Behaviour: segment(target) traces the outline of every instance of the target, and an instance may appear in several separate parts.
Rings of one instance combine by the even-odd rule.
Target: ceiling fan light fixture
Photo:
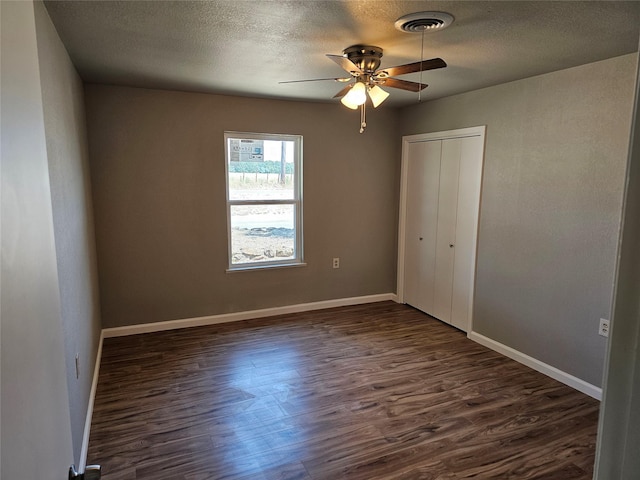
[[[342,103],[349,108],[355,109],[366,102],[366,88],[363,82],[356,82],[351,89],[341,100]]]
[[[340,99],[341,103],[348,108],[355,110],[357,109],[359,105],[351,102],[350,103],[349,99],[345,96]]]
[[[389,97],[389,93],[385,91],[377,85],[375,85],[369,89],[368,93],[374,107],[375,109],[381,104]]]

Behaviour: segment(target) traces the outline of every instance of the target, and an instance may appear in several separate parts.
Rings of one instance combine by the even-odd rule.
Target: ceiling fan
[[[333,98],[341,98],[341,102],[349,108],[354,109],[361,108],[361,134],[366,126],[365,119],[365,105],[368,97],[375,109],[390,95],[380,87],[382,86],[415,92],[419,92],[429,85],[395,78],[395,76],[447,67],[446,62],[440,58],[435,58],[393,67],[380,69],[381,59],[383,55],[383,49],[377,46],[365,45],[354,45],[343,50],[343,55],[326,55],[351,75],[349,77],[327,78],[287,81],[278,83],[293,83],[330,80],[349,84],[337,93]]]

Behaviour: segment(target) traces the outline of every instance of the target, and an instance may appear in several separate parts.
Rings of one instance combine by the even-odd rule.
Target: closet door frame
[[[407,193],[409,154],[409,144],[417,142],[434,141],[470,137],[481,137],[483,150],[481,172],[484,172],[484,158],[486,126],[477,126],[460,129],[411,135],[402,137],[401,183],[400,188],[399,223],[398,234],[398,254],[397,277],[397,297],[399,303],[405,303],[404,294],[406,224],[407,202]],[[476,213],[476,227],[473,232],[473,243],[475,247],[472,260],[473,266],[472,290],[469,301],[470,322],[468,332],[473,331],[473,299],[475,295],[475,276],[477,261],[477,241],[482,191],[482,180],[483,174],[481,174],[480,183],[480,193],[478,201],[478,209]]]

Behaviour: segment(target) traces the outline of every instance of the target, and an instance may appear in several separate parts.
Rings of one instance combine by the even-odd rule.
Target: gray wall
[[[96,85],[85,85],[103,327],[109,327],[218,314],[395,291],[400,142],[396,109],[370,111],[367,133],[359,135],[359,114],[336,104],[304,103]],[[226,273],[227,253],[223,131],[301,134],[304,138],[304,247],[306,267]],[[331,258],[341,257],[340,269],[332,269]]]
[[[640,78],[637,78],[633,136],[628,165],[628,182],[626,194],[622,235],[617,275],[615,302],[606,370],[604,391],[598,439],[598,450],[595,478],[602,480],[617,479],[632,480],[637,479],[640,468],[640,457],[637,452],[640,440],[640,248],[640,175]]]
[[[1,127],[2,131],[1,160],[1,222],[2,260],[0,269],[1,367],[1,435],[2,455],[0,467],[0,477],[7,480],[21,478],[66,478],[68,469],[73,460],[65,366],[51,200],[33,6],[32,2],[15,2],[1,1],[0,5],[1,27]]]
[[[84,428],[101,328],[100,320],[94,231],[88,162],[83,85],[62,44],[43,4],[37,1],[35,7],[39,57],[50,182],[63,331],[65,344],[72,431],[75,461],[79,464]],[[76,379],[75,354],[79,356],[79,377]]]
[[[597,332],[600,318],[609,318],[610,312],[635,75],[636,55],[632,54],[426,103],[402,110],[402,135],[431,132],[487,124],[485,163],[481,207],[473,330],[481,334],[597,386],[601,386],[606,342]]]

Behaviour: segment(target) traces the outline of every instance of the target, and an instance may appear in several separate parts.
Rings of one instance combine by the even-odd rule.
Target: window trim
[[[230,131],[224,131],[225,187],[227,226],[227,272],[255,270],[301,266],[305,266],[303,246],[303,200],[302,191],[303,139],[302,135],[261,133]],[[242,139],[276,141],[289,141],[294,143],[293,199],[245,200],[230,200],[229,177],[229,139]],[[242,206],[244,205],[293,205],[294,210],[295,250],[295,258],[284,260],[272,260],[248,263],[232,264],[232,245],[231,212],[232,206]]]

